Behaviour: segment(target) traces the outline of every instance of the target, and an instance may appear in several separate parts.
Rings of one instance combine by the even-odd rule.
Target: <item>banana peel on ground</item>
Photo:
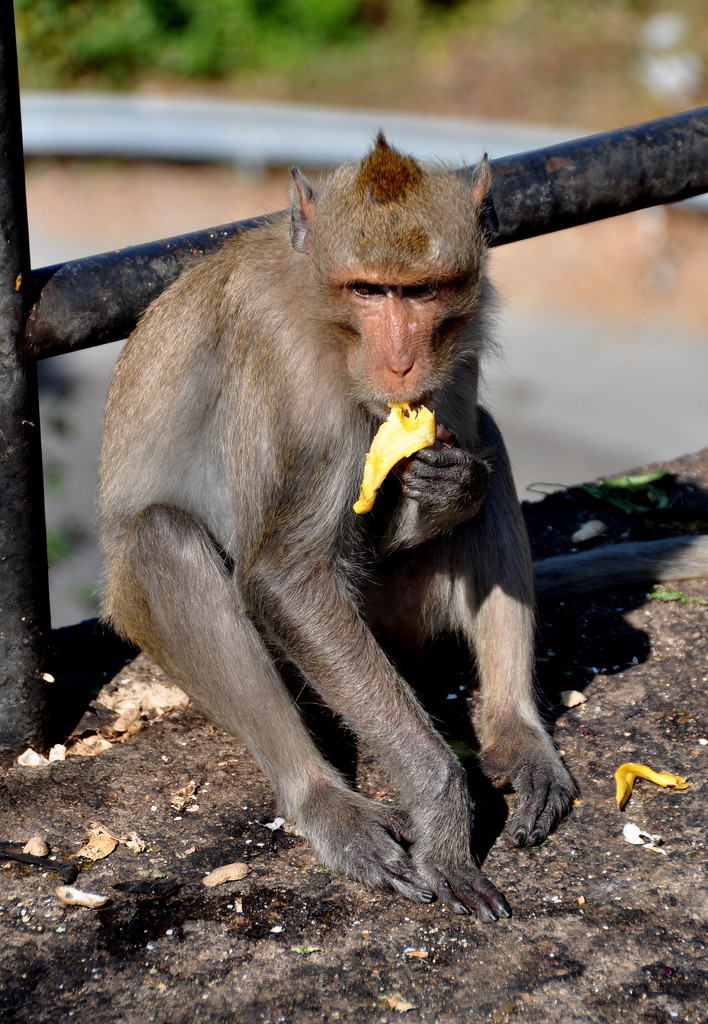
[[[383,480],[396,463],[422,449],[432,447],[435,441],[436,429],[434,412],[424,406],[414,409],[407,403],[391,403],[391,413],[380,427],[367,454],[359,498],[352,508],[359,514],[370,511]]]
[[[662,787],[681,790],[689,788],[690,784],[686,778],[665,772],[657,772],[645,765],[636,763],[623,763],[615,772],[617,805],[620,810],[625,806],[632,793],[635,779],[639,777],[647,779]]]

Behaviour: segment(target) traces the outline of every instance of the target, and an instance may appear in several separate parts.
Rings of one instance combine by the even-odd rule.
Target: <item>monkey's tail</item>
[[[686,535],[659,540],[633,542],[597,548],[590,551],[547,558],[533,564],[537,595],[570,596],[588,593],[620,585],[657,583],[662,581],[694,578],[708,575],[708,535]]]

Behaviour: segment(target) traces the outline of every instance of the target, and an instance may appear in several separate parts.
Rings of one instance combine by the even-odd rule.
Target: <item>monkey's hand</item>
[[[299,831],[307,836],[317,857],[331,869],[372,887],[392,890],[412,902],[429,903],[437,899],[456,914],[476,913],[481,921],[490,922],[512,914],[502,895],[477,867],[471,854],[469,841],[471,820],[468,791],[459,784],[464,777],[459,771],[451,786],[433,805],[425,804],[407,814],[380,803],[375,803],[358,793],[334,786],[319,787],[294,816]]]
[[[480,870],[469,854],[463,864],[447,864],[433,857],[416,856],[414,851],[414,864],[417,872],[429,885],[440,901],[454,913],[462,915],[476,913],[481,922],[490,923],[502,917],[511,917],[511,910],[505,898]]]
[[[317,857],[331,869],[372,887],[393,890],[405,898],[418,903],[431,903],[436,895],[416,871],[408,854],[401,843],[411,844],[410,824],[406,816],[393,808],[372,801],[353,791],[328,787],[317,792],[317,800],[309,800],[296,816],[298,830],[308,838]]]
[[[482,922],[489,923],[501,917],[511,917],[511,911],[504,897],[479,869],[471,850],[472,807],[466,775],[458,762],[445,781],[439,776],[438,792],[434,800],[424,800],[410,810],[415,838],[411,851],[413,865],[419,876],[425,880],[441,902],[457,915],[475,913]]]
[[[431,535],[448,531],[471,518],[478,512],[487,496],[491,480],[491,466],[486,458],[458,447],[453,435],[439,423],[436,432],[437,439],[443,443],[440,449],[429,448],[418,451],[410,460],[401,475],[404,496],[416,502],[422,514],[433,528]]]
[[[505,829],[517,846],[534,845],[541,843],[563,818],[567,816],[579,791],[576,783],[564,765],[558,752],[546,734],[539,735],[529,728],[523,736],[521,727],[509,731],[509,737],[501,739],[480,753],[480,763],[483,771],[498,789],[510,783],[517,795],[516,806]]]

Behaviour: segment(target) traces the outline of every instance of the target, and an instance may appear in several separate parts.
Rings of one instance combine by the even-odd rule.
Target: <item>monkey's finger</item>
[[[548,773],[526,764],[512,781],[517,795],[516,807],[510,819],[507,828],[516,846],[526,846],[529,841],[529,836],[534,829],[536,822],[548,802],[552,781]]]
[[[547,833],[534,843],[530,842],[530,835],[537,832],[535,826],[540,814],[545,807],[548,796],[547,792],[526,793],[518,799],[517,806],[509,821],[507,829],[515,845],[521,847],[529,845],[536,845]]]
[[[441,423],[437,421],[436,428],[436,439],[446,445],[453,447],[459,447],[459,443],[455,435]]]
[[[428,466],[421,464],[409,466],[403,474],[401,480],[404,488],[423,488],[432,489],[445,488],[463,493],[478,489],[473,487],[473,478],[468,465],[444,466]]]
[[[486,877],[481,875],[475,889],[470,890],[460,885],[457,890],[457,895],[464,903],[468,907],[475,911],[480,921],[484,923],[490,923],[501,918],[510,918],[512,914],[511,908],[506,899]]]
[[[392,890],[412,902],[424,904],[434,901],[436,894],[416,872],[406,854],[399,848],[395,851],[387,850],[385,844],[381,844],[377,851],[362,859],[363,872],[359,876],[361,880],[373,886]]]
[[[435,899],[435,892],[416,869],[408,853],[397,840],[397,836],[404,840],[410,829],[407,816],[393,808],[367,803],[364,807],[348,808],[356,812],[350,829],[340,828],[336,844],[331,844],[331,837],[312,835],[310,839],[319,857],[332,868],[372,887],[393,890],[405,898],[417,903],[428,903]]]
[[[533,828],[529,833],[528,845],[537,845],[545,839],[565,817],[569,815],[574,801],[579,795],[580,791],[574,779],[567,773],[567,784],[557,784],[552,786],[546,805],[538,817]]]
[[[463,465],[467,465],[474,460],[470,453],[458,448],[442,449],[427,448],[419,450],[410,459],[411,464],[421,463],[431,467],[448,467]]]
[[[526,845],[535,846],[543,842],[570,811],[572,801],[564,802],[556,794],[552,794],[546,804],[529,833]]]
[[[460,503],[462,499],[461,488],[459,484],[444,479],[439,481],[425,481],[413,480],[404,480],[402,489],[405,496],[433,510],[437,508],[444,509],[455,503]]]
[[[393,873],[389,880],[389,887],[404,898],[412,902],[423,904],[427,904],[436,900],[436,893],[425,887],[423,882],[412,871],[404,877],[398,877]]]
[[[491,480],[491,471],[488,463],[466,452],[459,450],[437,452],[431,449],[426,449],[416,454],[405,468],[401,475],[404,482],[414,479],[437,481],[448,480],[469,491],[483,497],[487,494]]]

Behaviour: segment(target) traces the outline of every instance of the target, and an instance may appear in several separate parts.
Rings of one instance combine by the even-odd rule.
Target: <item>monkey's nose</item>
[[[406,364],[399,364],[395,366],[388,366],[383,375],[383,382],[389,397],[389,401],[404,401],[408,400],[412,392],[417,389],[419,375],[417,363],[413,361]]]
[[[392,375],[400,379],[406,378],[415,368],[416,362],[415,355],[405,351],[390,354],[386,364],[386,370]]]
[[[409,366],[404,368],[391,368],[390,375],[397,381],[403,382],[408,380],[414,372],[414,363]]]

